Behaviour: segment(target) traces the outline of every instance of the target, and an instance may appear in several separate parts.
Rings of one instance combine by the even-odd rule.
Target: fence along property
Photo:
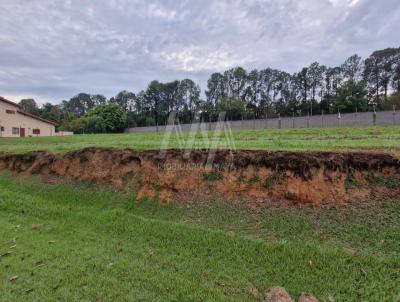
[[[320,115],[293,117],[276,118],[266,119],[242,120],[234,121],[225,121],[231,129],[264,129],[273,128],[277,129],[298,128],[314,128],[346,126],[361,126],[384,125],[400,125],[400,112],[394,111],[364,112],[352,113]],[[160,125],[157,126],[126,128],[125,133],[157,132],[162,132],[166,130],[166,125]],[[210,123],[204,123],[204,129],[214,130],[217,124],[215,121]],[[180,124],[182,131],[190,131],[192,124]]]

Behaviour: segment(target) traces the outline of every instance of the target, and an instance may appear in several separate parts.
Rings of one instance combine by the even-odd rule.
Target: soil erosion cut
[[[18,172],[52,174],[72,179],[102,183],[108,183],[118,187],[130,187],[138,190],[138,199],[157,196],[164,202],[193,194],[218,194],[230,199],[238,198],[262,205],[274,202],[287,202],[309,204],[343,203],[355,198],[364,198],[381,191],[382,187],[398,193],[400,181],[400,161],[390,154],[380,153],[345,152],[341,153],[325,152],[281,152],[216,150],[211,162],[209,150],[196,150],[186,154],[184,150],[169,149],[162,152],[157,150],[141,151],[126,149],[87,148],[58,156],[45,151],[40,151],[23,154],[9,154],[0,156],[0,170],[5,169]]]

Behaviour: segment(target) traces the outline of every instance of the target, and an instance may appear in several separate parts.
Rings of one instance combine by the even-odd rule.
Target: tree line
[[[58,122],[61,130],[69,130],[80,133],[117,132],[126,127],[149,126],[166,124],[170,112],[176,112],[180,123],[189,123],[194,120],[215,121],[221,112],[225,112],[228,120],[269,118],[267,117],[310,115],[328,113],[382,110],[391,110],[396,105],[400,107],[400,48],[388,48],[375,51],[363,60],[359,55],[355,54],[346,59],[343,64],[333,67],[328,67],[315,62],[295,73],[270,68],[247,71],[241,67],[232,68],[221,73],[213,73],[208,80],[204,100],[199,85],[190,79],[179,80],[163,83],[155,80],[149,83],[146,89],[136,93],[123,90],[109,100],[104,95],[80,93],[69,100],[63,100],[58,106],[47,103],[39,108],[33,99],[22,99],[20,104],[25,111]]]

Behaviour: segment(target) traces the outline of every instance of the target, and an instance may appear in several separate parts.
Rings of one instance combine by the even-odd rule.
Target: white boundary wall
[[[318,128],[329,127],[352,126],[392,125],[400,125],[400,112],[390,111],[380,111],[375,113],[371,112],[347,113],[339,114],[320,115],[296,117],[292,118],[290,117],[265,119],[249,120],[229,121],[227,122],[232,129],[264,129],[273,128],[277,129],[300,128]],[[154,126],[144,127],[126,128],[125,133],[157,132],[161,132],[165,131],[165,125],[159,125],[158,127]],[[182,131],[190,131],[192,124],[180,124]],[[206,129],[211,130],[215,129],[216,123],[204,123]]]

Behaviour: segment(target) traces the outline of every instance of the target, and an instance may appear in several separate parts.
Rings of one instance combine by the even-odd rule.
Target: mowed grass
[[[296,298],[304,291],[312,293],[324,301],[398,301],[400,294],[400,200],[329,208],[307,207],[303,209],[295,208],[279,208],[256,211],[243,207],[228,205],[213,201],[181,207],[172,204],[163,206],[155,201],[135,202],[135,194],[83,183],[45,184],[37,177],[24,180],[3,172],[0,177],[0,301],[7,301],[138,301],[253,301],[257,299],[248,293],[251,288],[256,288],[260,294],[273,285],[283,286]],[[41,224],[36,230],[31,228],[31,224]]]
[[[0,152],[19,153],[36,150],[48,150],[58,154],[90,146],[103,147],[131,148],[140,150],[166,148],[205,148],[214,147],[245,149],[279,150],[290,151],[326,151],[349,150],[371,150],[395,152],[400,151],[400,126],[375,126],[373,127],[348,127],[301,129],[269,129],[247,130],[234,130],[231,137],[222,131],[199,132],[194,138],[189,138],[189,134],[185,133],[180,136],[174,132],[169,136],[162,133],[107,134],[89,135],[76,135],[69,137],[43,137],[21,138],[0,138]]]

